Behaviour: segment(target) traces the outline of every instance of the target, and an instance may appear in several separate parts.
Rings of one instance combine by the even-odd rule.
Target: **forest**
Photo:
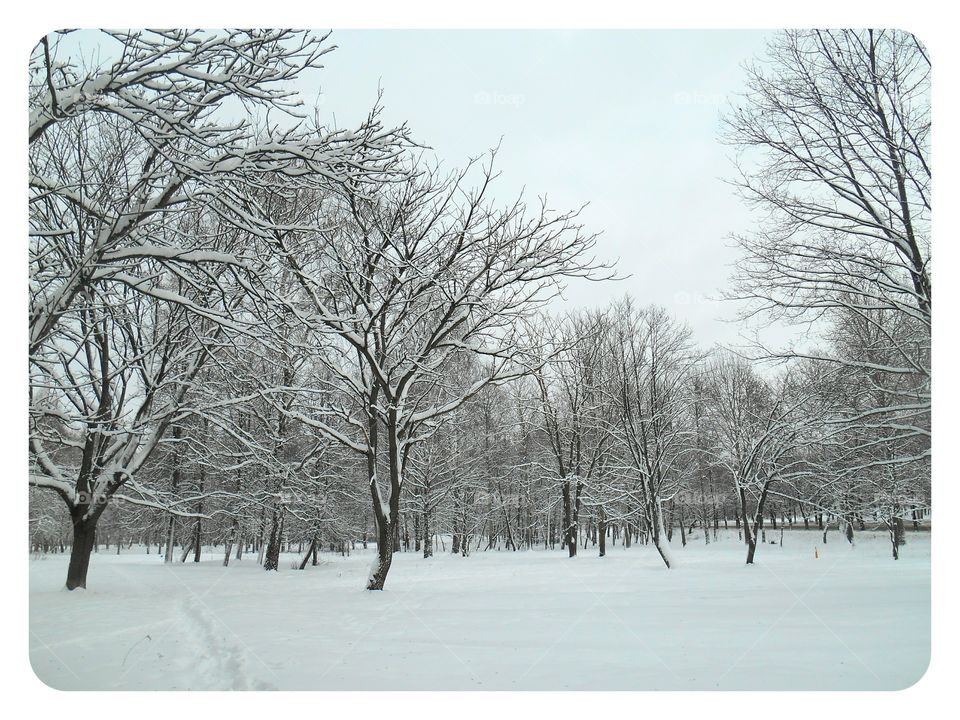
[[[731,275],[718,267],[716,283],[747,327],[781,324],[805,329],[801,339],[786,345],[707,346],[674,314],[646,300],[642,278],[624,276],[577,208],[554,210],[535,187],[514,198],[499,192],[496,147],[452,169],[430,153],[416,128],[385,123],[378,103],[356,127],[332,127],[298,89],[302,77],[320,70],[335,49],[331,34],[289,30],[207,31],[102,31],[97,63],[75,51],[71,33],[51,33],[34,48],[29,61],[29,546],[34,555],[66,555],[66,588],[97,587],[99,562],[107,553],[138,552],[166,564],[256,562],[264,571],[308,570],[329,557],[369,551],[368,591],[387,589],[396,554],[459,555],[469,562],[534,550],[603,557],[622,547],[646,554],[671,573],[682,571],[681,547],[738,542],[740,563],[759,564],[788,531],[807,531],[818,545],[853,544],[860,533],[882,531],[890,563],[906,552],[909,534],[929,531],[931,516],[930,60],[917,38],[901,30],[793,30],[775,33],[763,58],[745,58],[745,91],[724,109],[716,137],[735,157],[727,181],[756,219],[752,230],[734,237],[740,258]],[[615,283],[619,298],[600,307],[571,306],[562,299],[568,282]]]

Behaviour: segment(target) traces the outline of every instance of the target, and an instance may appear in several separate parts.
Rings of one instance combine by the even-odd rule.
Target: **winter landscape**
[[[29,61],[29,662],[42,683],[61,690],[895,690],[913,686],[927,670],[931,641],[931,445],[930,62],[925,46],[907,31],[858,29],[769,31],[62,31],[41,38]],[[653,56],[670,72],[644,73]]]

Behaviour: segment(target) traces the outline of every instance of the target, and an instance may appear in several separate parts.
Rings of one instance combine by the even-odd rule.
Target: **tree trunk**
[[[848,515],[844,517],[845,529],[845,535],[850,545],[854,545],[854,534],[853,519],[852,515]]]
[[[432,557],[433,551],[432,532],[430,528],[430,515],[429,510],[424,510],[422,525],[423,541],[423,557],[426,558]]]
[[[888,524],[892,547],[893,560],[899,559],[899,547],[905,544],[905,533],[903,520],[899,517],[894,517]]]
[[[224,567],[228,567],[231,555],[233,545],[237,540],[239,525],[237,518],[235,517],[232,524],[231,532],[225,541],[225,548],[223,564]]]
[[[315,535],[311,541],[310,545],[299,566],[299,570],[304,570],[308,561],[315,550],[317,540]]]
[[[661,506],[659,500],[653,499],[654,506],[651,510],[650,537],[668,570],[672,564],[671,554],[669,550],[669,539],[664,536],[664,520]]]
[[[575,521],[573,517],[573,511],[571,499],[570,482],[568,479],[564,479],[562,483],[563,519],[564,532],[563,537],[563,543],[567,547],[569,557],[575,557],[577,553],[577,540],[575,532]]]
[[[190,543],[186,545],[183,551],[180,562],[184,564],[186,560],[190,553],[193,548],[194,541],[191,539]]]
[[[278,570],[284,520],[284,515],[282,509],[278,511],[275,508],[273,515],[268,543],[263,566],[266,571],[274,571]]]
[[[599,557],[604,557],[606,550],[606,534],[607,530],[606,521],[606,515],[602,507],[601,507],[598,519],[598,523],[597,532],[599,544]]]
[[[382,590],[392,562],[393,552],[393,544],[395,536],[395,522],[384,522],[377,525],[377,561],[371,572],[367,585],[367,590]]]
[[[682,547],[685,547],[687,542],[685,529],[684,524],[683,506],[681,502],[678,507],[679,521],[679,525],[681,536]]]
[[[66,582],[67,589],[86,588],[86,583],[90,557],[94,543],[97,519],[100,513],[96,513],[91,517],[84,519],[87,506],[81,506],[71,512],[73,524],[73,538]]]

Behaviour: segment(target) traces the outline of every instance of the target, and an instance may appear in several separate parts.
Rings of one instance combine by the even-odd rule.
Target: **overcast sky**
[[[742,328],[731,322],[736,308],[715,298],[727,283],[736,254],[728,235],[750,228],[751,217],[724,179],[732,177],[731,148],[719,144],[720,114],[731,97],[744,89],[743,63],[761,54],[770,33],[762,31],[633,31],[335,30],[330,41],[339,47],[325,57],[325,69],[308,75],[300,87],[306,104],[319,103],[322,114],[342,127],[356,127],[383,90],[384,125],[408,124],[414,136],[451,169],[499,144],[497,199],[507,202],[522,190],[532,199],[545,194],[552,209],[568,210],[587,205],[580,217],[588,233],[600,233],[596,254],[605,261],[616,261],[619,273],[630,278],[615,283],[573,282],[565,296],[569,306],[598,306],[628,291],[641,304],[659,303],[690,324],[700,345],[736,344]],[[102,36],[80,31],[69,37],[86,57],[98,53]],[[792,334],[780,329],[763,334],[777,344]]]
[[[374,102],[378,87],[382,88],[386,123],[408,122],[417,140],[429,145],[448,166],[456,166],[500,142],[498,196],[505,200],[523,188],[532,196],[546,194],[553,209],[571,209],[589,202],[581,217],[588,231],[602,233],[597,250],[604,259],[619,259],[619,270],[632,276],[621,283],[577,283],[566,293],[570,305],[595,305],[628,291],[640,302],[661,304],[689,322],[699,343],[735,342],[739,328],[718,319],[732,316],[733,307],[710,300],[726,284],[735,254],[726,236],[749,226],[750,216],[722,178],[731,176],[730,149],[718,144],[719,114],[730,95],[743,91],[744,75],[740,64],[762,52],[768,33],[749,31],[336,31],[332,36],[339,49],[326,57],[326,68],[316,76],[322,87],[306,90],[306,101],[315,101],[318,89],[323,110],[335,114],[339,126],[353,126]]]

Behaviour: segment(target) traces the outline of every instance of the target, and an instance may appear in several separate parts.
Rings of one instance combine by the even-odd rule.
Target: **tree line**
[[[750,564],[766,532],[784,524],[852,531],[869,523],[887,528],[897,558],[906,521],[920,522],[930,507],[929,60],[915,37],[896,31],[786,32],[771,40],[769,56],[748,68],[748,91],[726,114],[723,139],[738,149],[738,189],[762,213],[755,233],[737,239],[742,252],[732,290],[746,320],[808,322],[817,332],[805,348],[700,348],[682,320],[626,295],[606,307],[557,312],[555,302],[571,277],[610,282],[616,268],[595,257],[596,238],[572,212],[553,211],[541,200],[497,197],[496,150],[447,172],[429,158],[406,127],[384,127],[378,105],[356,129],[328,128],[302,104],[295,87],[334,48],[323,33],[267,31],[102,33],[103,63],[86,67],[72,53],[69,33],[44,37],[30,58],[30,276],[29,343],[31,539],[36,548],[71,550],[67,588],[85,587],[91,554],[102,544],[142,543],[171,561],[200,558],[203,546],[223,546],[223,563],[253,551],[266,569],[278,569],[281,550],[296,548],[303,568],[324,547],[341,552],[372,542],[378,553],[366,587],[383,589],[394,553],[561,547],[571,556],[589,545],[649,543],[668,568],[675,535],[716,539],[720,525],[738,528]]]

